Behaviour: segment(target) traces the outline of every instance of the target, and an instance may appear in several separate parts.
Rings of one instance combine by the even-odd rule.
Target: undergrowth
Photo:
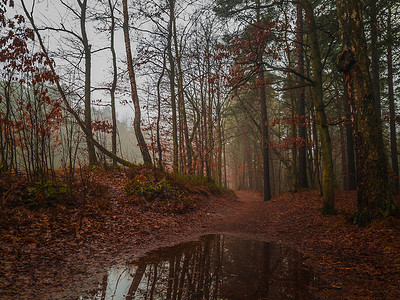
[[[49,180],[29,182],[23,174],[10,174],[0,173],[0,237],[12,241],[23,241],[27,238],[42,242],[46,240],[46,236],[48,232],[60,229],[64,233],[73,233],[81,227],[83,218],[90,223],[92,227],[96,227],[95,223],[102,224],[102,217],[110,207],[110,200],[107,196],[108,187],[100,182],[92,180],[83,180],[77,176],[73,181],[63,182],[64,177],[61,171],[56,180]],[[82,172],[86,178],[91,178],[90,171],[85,169]]]
[[[115,213],[111,206],[111,198],[131,204],[137,205],[139,209],[159,210],[176,213],[183,213],[195,209],[211,194],[220,195],[227,192],[217,186],[214,182],[198,177],[172,174],[144,165],[140,165],[129,169],[108,167],[82,168],[76,170],[72,178],[62,171],[57,171],[55,179],[31,182],[22,174],[16,174],[0,172],[0,238],[5,238],[11,241],[28,239],[32,238],[41,242],[47,239],[48,232],[60,232],[56,234],[75,234],[86,230],[94,232],[103,230],[107,219]],[[125,195],[118,193],[120,187]]]
[[[126,173],[128,178],[125,184],[125,192],[131,202],[144,205],[166,209],[181,213],[195,208],[201,203],[202,199],[210,194],[220,195],[226,191],[219,187],[213,182],[201,177],[182,175],[165,172],[143,165],[127,169]]]

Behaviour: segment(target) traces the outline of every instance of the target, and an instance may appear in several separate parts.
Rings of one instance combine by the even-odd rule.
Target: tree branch
[[[39,43],[48,63],[50,68],[52,72],[55,76],[55,81],[57,89],[61,96],[64,104],[68,112],[71,113],[84,133],[87,139],[91,141],[97,149],[109,157],[114,159],[122,165],[127,167],[131,167],[135,165],[134,164],[119,157],[110,152],[95,139],[93,138],[92,133],[86,127],[84,123],[80,118],[77,112],[73,110],[69,103],[64,91],[60,83],[59,78],[56,74],[54,67],[46,49],[44,45],[43,40],[35,23],[32,15],[28,11],[25,4],[24,0],[21,1],[25,14],[29,20],[38,39]]]

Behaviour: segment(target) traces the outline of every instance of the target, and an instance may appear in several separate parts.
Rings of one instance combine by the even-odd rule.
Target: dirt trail
[[[220,208],[213,214],[214,218],[208,225],[208,229],[211,231],[230,233],[253,236],[258,234],[262,234],[266,232],[265,227],[269,224],[268,219],[268,210],[269,206],[264,202],[259,194],[247,191],[237,191],[236,194],[238,198],[237,201],[231,202],[225,207]]]
[[[360,229],[348,222],[349,215],[342,212],[353,210],[356,196],[347,192],[336,192],[336,205],[341,214],[333,216],[323,216],[320,211],[321,198],[315,190],[309,190],[291,194],[286,194],[265,202],[259,194],[247,191],[237,191],[237,199],[212,196],[198,209],[182,214],[172,214],[143,209],[130,205],[117,206],[108,226],[113,229],[106,234],[99,234],[95,236],[85,236],[78,242],[72,235],[70,241],[49,245],[39,245],[33,248],[28,245],[14,256],[9,250],[7,253],[9,268],[3,267],[6,271],[0,279],[0,299],[56,299],[66,291],[84,292],[101,282],[102,276],[109,266],[131,261],[148,251],[161,247],[196,239],[201,235],[211,233],[221,233],[272,242],[277,242],[294,248],[303,253],[307,264],[314,268],[320,278],[329,284],[319,293],[320,299],[400,299],[399,277],[400,255],[400,245],[396,242],[400,233],[400,225],[393,224],[388,227]],[[8,285],[8,290],[3,289],[4,284]]]
[[[280,242],[303,250],[297,236],[299,230],[297,222],[302,222],[306,225],[306,221],[302,215],[296,216],[296,200],[300,200],[302,196],[301,193],[293,195],[287,195],[283,198],[270,200],[265,202],[260,194],[249,191],[236,191],[237,200],[228,202],[222,207],[218,207],[212,215],[214,217],[209,220],[207,228],[210,232],[217,232],[251,237],[268,241]]]
[[[355,195],[340,191],[336,191],[336,208],[342,213],[332,216],[325,216],[320,213],[321,197],[314,190],[308,190],[292,194],[286,194],[266,202],[263,201],[260,195],[245,191],[237,191],[238,200],[227,203],[224,207],[218,207],[213,213],[206,228],[211,232],[217,232],[255,238],[266,241],[277,242],[294,248],[303,253],[308,265],[314,268],[317,274],[326,285],[319,292],[319,298],[326,299],[400,299],[398,262],[400,264],[399,249],[399,244],[395,243],[400,233],[400,227],[397,219],[390,219],[388,223],[384,223],[374,228],[358,228],[349,221],[352,212],[355,208]]]

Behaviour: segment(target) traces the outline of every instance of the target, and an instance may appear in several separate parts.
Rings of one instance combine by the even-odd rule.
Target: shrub
[[[37,182],[32,186],[27,189],[27,199],[30,203],[30,205],[38,206],[43,205],[47,205],[55,203],[64,202],[69,199],[72,192],[71,188],[66,184],[61,182],[53,181],[47,181],[43,182]]]
[[[135,196],[135,201],[142,201],[154,207],[155,206],[181,213],[189,209],[193,209],[198,203],[198,197],[193,194],[188,184],[179,183],[175,180],[170,180],[164,179],[155,183],[151,175],[145,176],[142,174],[138,174],[132,180],[128,180],[125,185],[125,191],[128,196]]]
[[[152,179],[141,174],[135,176],[134,180],[128,180],[125,185],[125,191],[128,196],[133,195],[138,196],[142,200],[144,200],[148,202],[160,199],[168,198],[172,191],[169,181],[161,181],[155,184]]]

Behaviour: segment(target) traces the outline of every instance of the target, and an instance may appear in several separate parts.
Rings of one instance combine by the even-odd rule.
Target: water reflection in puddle
[[[96,290],[80,299],[310,299],[314,298],[310,288],[316,284],[312,271],[302,264],[302,256],[299,252],[275,243],[271,243],[254,240],[248,240],[237,237],[221,235],[205,235],[198,241],[184,243],[154,251],[137,260],[133,266],[112,268],[103,276],[103,281]]]

